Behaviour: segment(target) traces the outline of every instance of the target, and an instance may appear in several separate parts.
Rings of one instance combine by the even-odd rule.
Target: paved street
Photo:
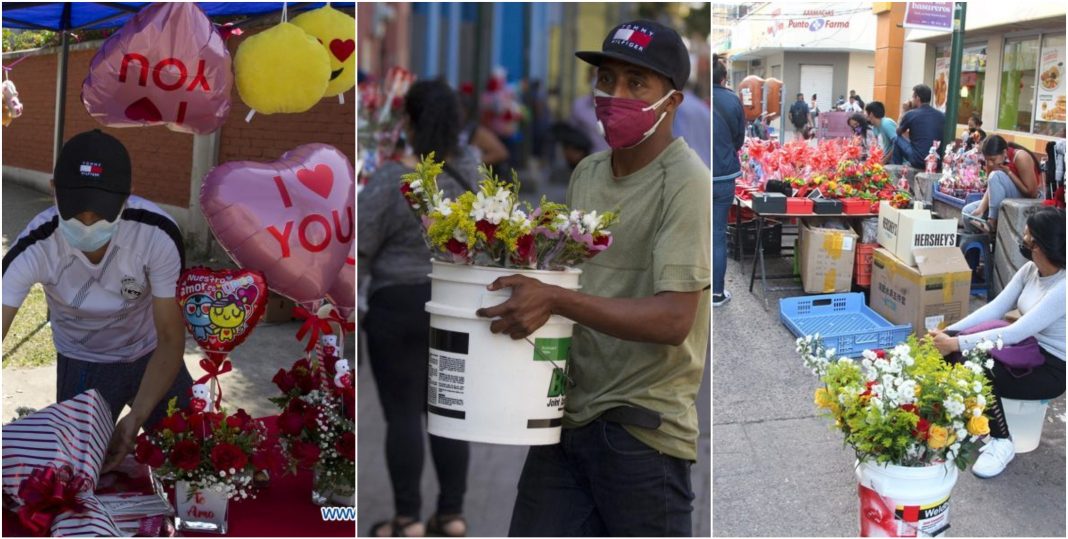
[[[751,258],[743,269],[735,260],[729,261],[726,286],[735,296],[729,305],[714,312],[714,407],[713,528],[716,536],[855,536],[858,532],[857,486],[853,471],[854,455],[828,420],[818,416],[811,396],[819,384],[794,351],[794,338],[779,320],[777,298],[802,294],[798,292],[773,293],[766,313],[763,302],[747,291]],[[980,480],[968,472],[962,473],[951,497],[951,536],[1065,536],[1065,400],[1063,396],[1051,402],[1040,447],[1031,453],[1018,455],[1002,475],[990,480]],[[787,259],[778,259],[768,271],[788,272]]]

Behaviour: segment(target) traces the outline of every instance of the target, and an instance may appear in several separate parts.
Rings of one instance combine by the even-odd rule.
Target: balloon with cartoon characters
[[[176,298],[182,311],[187,329],[197,343],[213,362],[220,364],[231,350],[246,339],[264,312],[267,298],[267,287],[263,274],[254,270],[212,270],[200,266],[183,271],[178,281]]]

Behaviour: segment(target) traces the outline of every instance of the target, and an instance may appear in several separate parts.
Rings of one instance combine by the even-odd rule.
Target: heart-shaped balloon
[[[327,293],[327,299],[337,308],[339,313],[345,318],[348,319],[355,308],[356,295],[355,292],[356,270],[356,243],[354,240],[351,244],[350,252],[337,278],[331,286]]]
[[[191,334],[204,352],[216,363],[220,363],[231,350],[242,343],[250,334],[263,314],[267,300],[267,286],[263,273],[253,270],[215,270],[203,267],[195,267],[183,271],[178,280],[176,290],[176,299],[182,311],[187,331]]]
[[[342,152],[326,144],[307,144],[288,152],[272,164],[248,161],[230,162],[212,169],[204,179],[200,195],[201,208],[216,238],[239,266],[263,271],[271,289],[300,303],[322,300],[337,278],[351,250],[354,234],[355,179],[353,166]]]
[[[207,17],[195,3],[166,2],[153,4],[142,9],[104,43],[91,61],[89,72],[83,83],[81,97],[87,112],[103,125],[114,127],[165,125],[173,131],[202,134],[213,132],[224,123],[229,113],[232,83],[231,57],[222,37]]]

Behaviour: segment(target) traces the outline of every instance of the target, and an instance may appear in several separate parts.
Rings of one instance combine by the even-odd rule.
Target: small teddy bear
[[[195,384],[190,389],[191,398],[190,401],[190,407],[195,413],[208,412],[212,412],[212,406],[209,387],[205,384]]]
[[[328,334],[324,335],[321,335],[319,340],[322,351],[322,356],[325,358],[337,358],[339,354],[338,345],[337,347],[338,340],[336,335]]]
[[[347,360],[341,357],[334,365],[336,373],[334,377],[335,386],[342,388],[351,388],[353,383],[349,365]]]

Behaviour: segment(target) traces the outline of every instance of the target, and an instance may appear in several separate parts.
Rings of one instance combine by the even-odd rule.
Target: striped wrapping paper
[[[20,484],[37,468],[68,465],[76,472],[89,478],[90,488],[78,495],[87,510],[79,515],[71,511],[58,515],[52,525],[51,531],[53,536],[125,536],[93,493],[114,426],[109,407],[96,390],[90,390],[69,400],[51,405],[19,420],[3,426],[2,469],[3,491],[21,504],[18,494]]]

